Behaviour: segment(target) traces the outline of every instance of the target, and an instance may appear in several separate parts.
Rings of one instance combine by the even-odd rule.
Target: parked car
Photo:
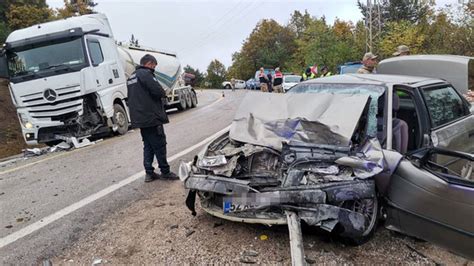
[[[474,258],[474,174],[474,115],[469,112],[469,104],[448,82],[439,79],[390,75],[359,75],[349,74],[309,80],[296,85],[285,94],[254,94],[246,96],[238,110],[229,131],[210,143],[189,163],[181,163],[180,177],[189,192],[186,204],[194,212],[196,194],[200,199],[202,208],[211,215],[233,221],[267,224],[286,224],[285,210],[295,212],[304,222],[335,234],[345,241],[354,244],[364,243],[374,234],[380,217],[386,217],[385,224],[387,228],[430,241],[469,258]],[[401,121],[405,121],[408,132],[402,133]],[[401,143],[405,143],[405,151],[398,150]],[[274,112],[274,106],[279,106],[278,112]]]
[[[235,82],[235,88],[233,89],[245,89],[246,85],[245,81],[236,79]],[[222,87],[226,89],[232,89],[232,85],[231,81],[225,81],[222,83]]]
[[[302,77],[298,75],[284,75],[283,78],[283,82],[282,84],[284,92],[288,91],[290,88],[297,84],[301,81]]]
[[[252,90],[256,90],[257,87],[256,80],[252,78],[250,80],[249,78],[246,82],[246,88]]]
[[[339,74],[343,74],[356,73],[358,69],[362,66],[362,63],[359,61],[355,61],[357,62],[347,62],[337,67],[337,71]]]

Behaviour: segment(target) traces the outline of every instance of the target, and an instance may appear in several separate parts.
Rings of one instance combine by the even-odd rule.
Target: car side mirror
[[[0,78],[9,79],[8,67],[7,58],[5,50],[1,50],[0,53]]]

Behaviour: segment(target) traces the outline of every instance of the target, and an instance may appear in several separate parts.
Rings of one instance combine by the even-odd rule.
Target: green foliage
[[[31,26],[40,23],[46,22],[52,19],[53,15],[53,11],[46,7],[40,7],[32,5],[16,5],[12,4],[9,8],[7,15],[8,25],[11,30],[19,29]]]
[[[382,15],[382,24],[389,22],[408,21],[412,23],[419,23],[425,21],[428,14],[430,14],[432,6],[434,5],[434,1],[430,0],[382,0],[379,5],[375,5],[371,8],[375,13],[375,10],[380,10]],[[370,15],[370,11],[369,7],[365,4],[358,0],[358,6],[364,18],[368,18]],[[374,18],[374,13],[372,15]]]
[[[74,16],[79,15],[91,14],[94,13],[93,9],[97,4],[93,2],[95,1],[89,0],[64,0],[64,7],[62,8],[57,9],[57,17],[60,18],[65,18]]]
[[[226,75],[226,69],[224,65],[219,61],[215,58],[209,65],[207,69],[207,75],[205,81],[209,83],[212,88],[220,88],[223,81],[225,81]]]
[[[401,44],[407,45],[409,47],[412,54],[417,54],[424,53],[423,45],[426,38],[426,35],[422,32],[422,28],[418,25],[413,24],[408,21],[400,21],[398,22],[388,22],[385,27],[386,28],[379,46],[380,55],[383,57],[390,57],[397,47]]]
[[[288,58],[296,51],[295,34],[290,28],[281,26],[275,20],[263,20],[259,22],[250,35],[245,41],[242,47],[241,51],[233,54],[233,63],[229,70],[232,77],[242,79],[247,79],[253,76],[258,68],[262,66],[268,68],[272,68],[279,67],[283,69],[287,68],[289,64]]]

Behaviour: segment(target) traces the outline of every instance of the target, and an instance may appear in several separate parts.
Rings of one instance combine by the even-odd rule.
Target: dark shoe
[[[145,182],[151,182],[155,180],[160,179],[160,175],[154,172],[150,173],[146,173],[145,180]]]
[[[168,172],[170,173],[164,174],[162,175],[163,179],[170,180],[177,180],[180,178],[177,175],[172,172]]]

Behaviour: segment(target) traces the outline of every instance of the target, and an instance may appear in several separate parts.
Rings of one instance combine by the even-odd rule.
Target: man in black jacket
[[[164,106],[164,100],[166,97],[166,92],[155,78],[154,71],[157,64],[156,58],[151,55],[147,54],[140,59],[140,64],[127,81],[128,95],[128,103],[130,114],[132,127],[140,129],[141,134],[144,145],[144,165],[146,173],[145,182],[149,182],[160,178],[174,180],[179,178],[175,174],[171,172],[166,156],[166,136],[164,130],[163,125],[169,122]],[[153,161],[155,155],[161,172],[161,176],[154,172]]]

